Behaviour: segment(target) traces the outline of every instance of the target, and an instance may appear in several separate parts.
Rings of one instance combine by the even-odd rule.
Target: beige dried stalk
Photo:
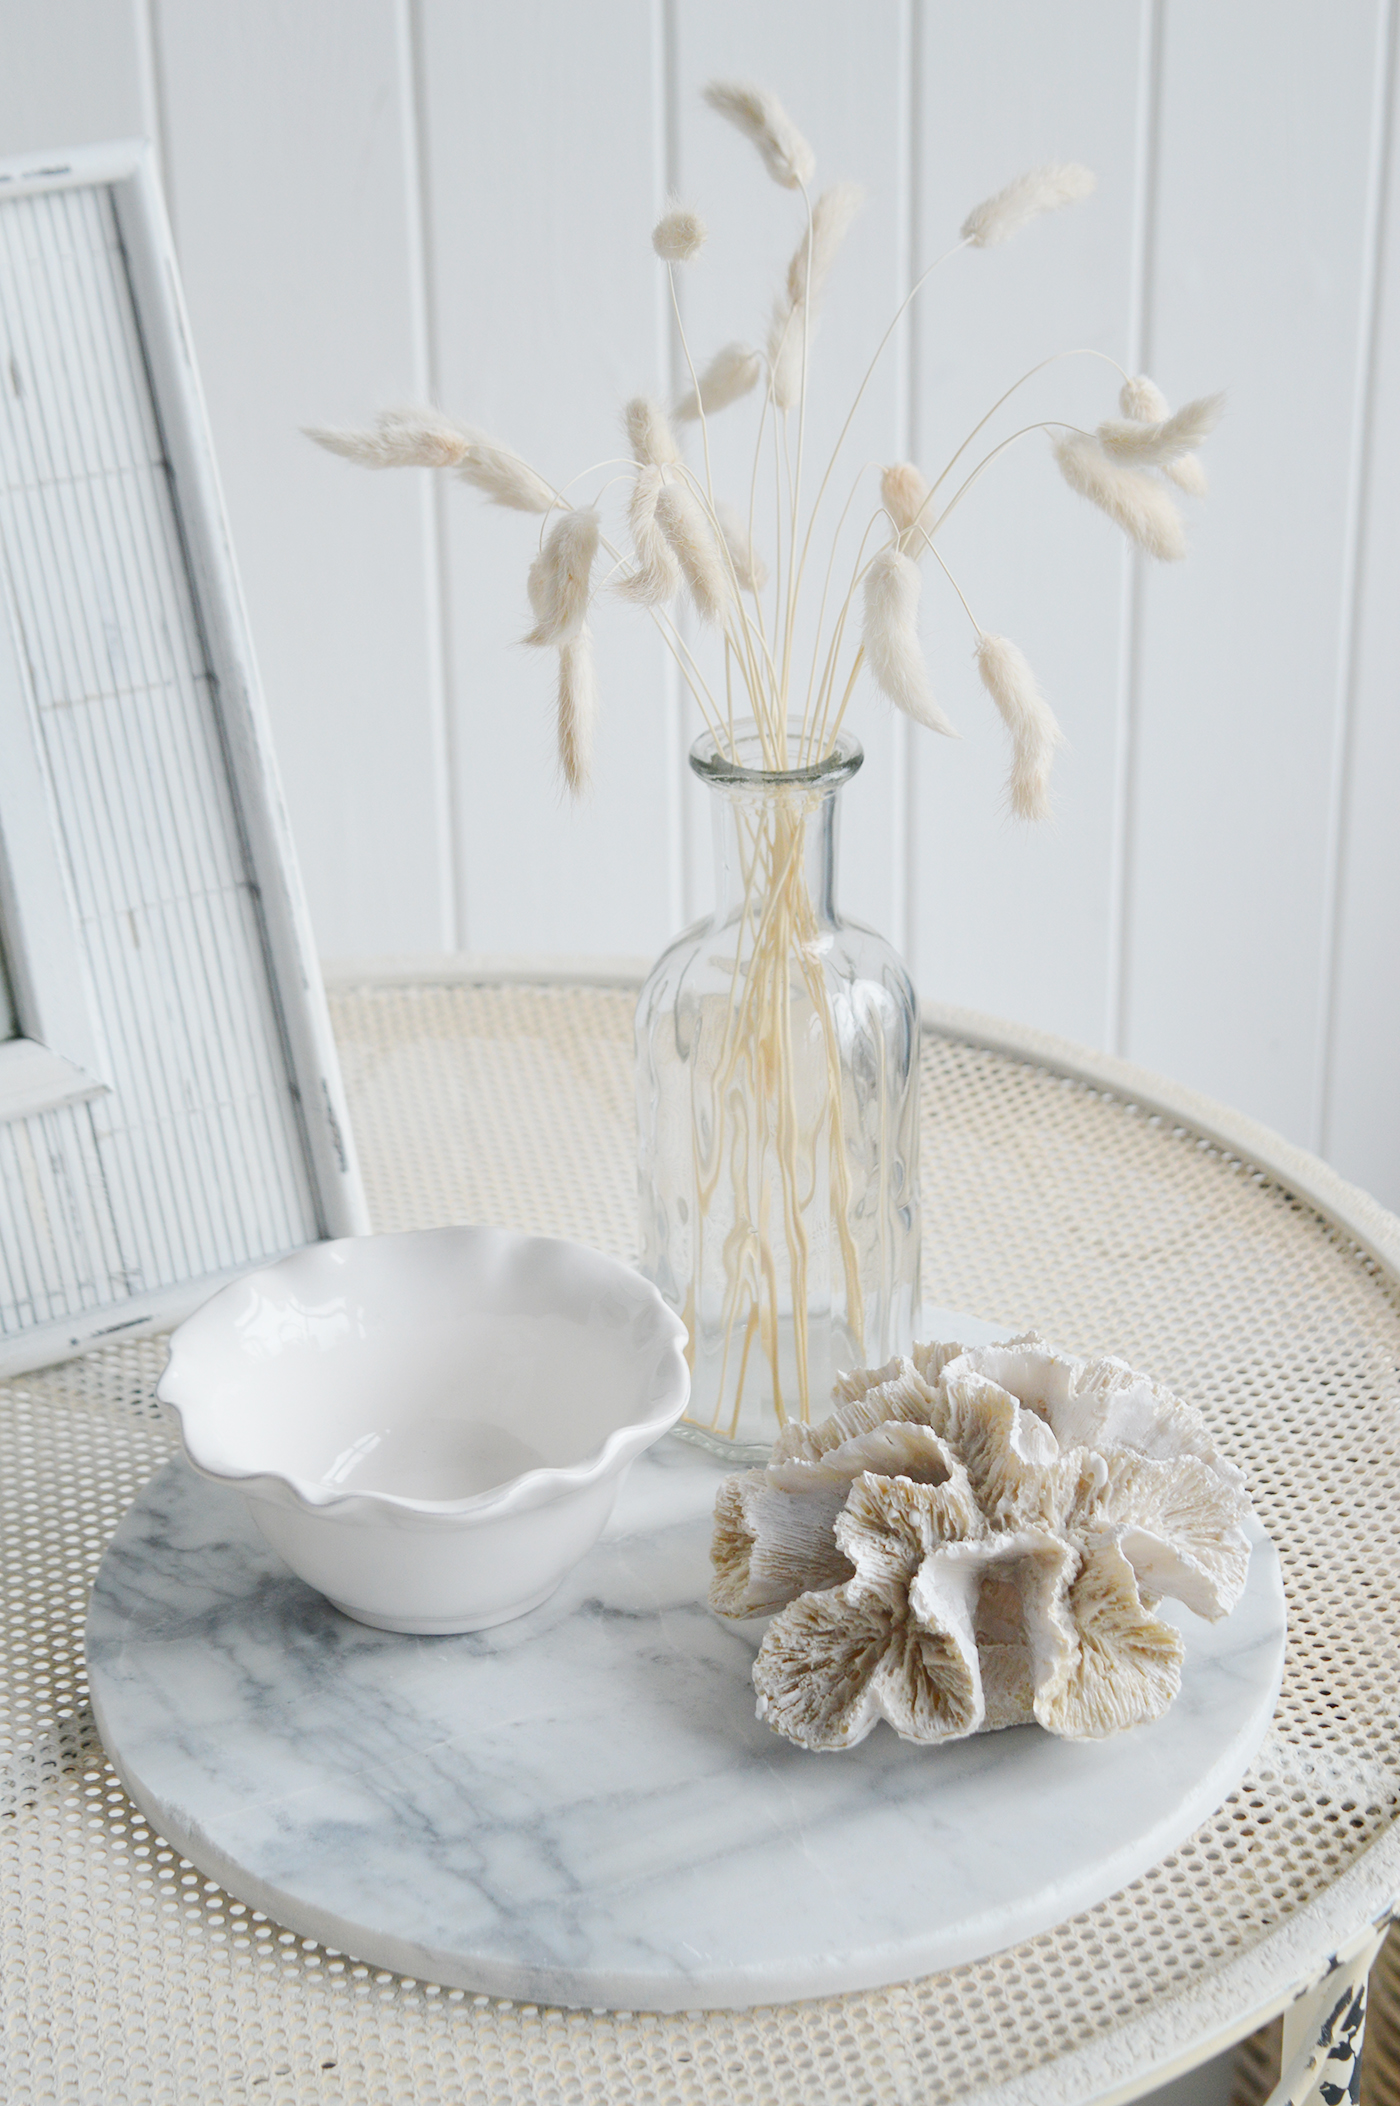
[[[918,636],[919,566],[929,558],[953,588],[975,629],[979,670],[1013,736],[1009,805],[1019,817],[1046,811],[1048,767],[1059,735],[1017,647],[986,633],[948,567],[944,546],[949,518],[1004,450],[1033,430],[1049,430],[1063,478],[1154,557],[1171,562],[1185,554],[1185,527],[1168,488],[1205,492],[1197,448],[1219,418],[1221,397],[1197,398],[1175,413],[1149,377],[1123,375],[1118,412],[1090,432],[1042,421],[999,440],[963,471],[963,457],[988,423],[1050,360],[1014,381],[931,481],[913,461],[890,465],[845,585],[836,572],[842,525],[862,486],[859,477],[835,526],[806,677],[795,647],[808,562],[842,449],[875,366],[912,298],[959,249],[999,247],[1038,217],[1089,196],[1095,178],[1079,164],[1050,163],[1021,174],[966,215],[958,241],[917,280],[880,342],[814,493],[806,495],[807,412],[814,318],[863,193],[841,181],[810,197],[816,161],[805,138],[774,95],[748,82],[714,81],[703,91],[707,104],[755,146],[770,177],[802,199],[796,245],[777,291],[764,351],[731,341],[698,367],[679,327],[689,381],[673,408],[678,423],[699,426],[703,462],[689,464],[665,408],[645,394],[634,397],[622,412],[631,460],[619,479],[627,481],[625,554],[605,530],[598,508],[608,483],[586,504],[555,488],[515,451],[431,408],[389,411],[367,430],[314,430],[317,443],[361,465],[449,467],[499,505],[543,515],[548,525],[528,580],[534,644],[569,647],[582,639],[601,551],[611,559],[610,587],[656,620],[710,729],[725,739],[733,723],[736,685],[775,769],[791,762],[789,722],[800,721],[799,758],[813,762],[829,752],[863,673],[914,721],[946,734],[952,727],[932,692]],[[754,461],[747,504],[731,505],[715,487],[707,424],[712,416],[750,396],[757,397]],[[652,231],[653,247],[670,272],[697,259],[707,235],[697,210],[671,197]],[[724,644],[724,696],[717,699],[675,606],[683,591]],[[566,685],[592,697],[591,661],[581,649]],[[569,731],[568,779],[582,779],[580,738]],[[760,531],[773,553],[771,571],[754,552]],[[584,720],[572,705],[560,724]]]

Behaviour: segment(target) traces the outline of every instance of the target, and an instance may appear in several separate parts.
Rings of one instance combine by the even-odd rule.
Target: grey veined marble
[[[89,1677],[102,1738],[138,1805],[173,1844],[239,1898],[359,1959],[427,1980],[536,2002],[651,2010],[735,2006],[877,1986],[967,1961],[1038,1932],[1113,1892],[1180,1843],[1240,1780],[1271,1719],[1282,1667],[1285,1621],[1277,1557],[1261,1538],[1242,1603],[1216,1627],[1180,1613],[1188,1650],[1182,1693],[1165,1719],[1103,1744],[1066,1744],[1031,1726],[929,1750],[900,1743],[884,1725],[851,1752],[815,1756],[776,1738],[754,1720],[750,1646],[704,1607],[716,1465],[671,1438],[636,1462],[605,1537],[549,1601],[526,1617],[478,1634],[433,1639],[386,1634],[346,1620],[265,1546],[237,1495],[202,1482],[178,1459],[153,1478],[119,1526],[96,1582],[88,1626]]]

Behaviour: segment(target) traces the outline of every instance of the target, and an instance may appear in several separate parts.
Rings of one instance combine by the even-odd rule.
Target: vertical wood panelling
[[[606,0],[582,10],[533,0],[504,9],[428,6],[421,12],[440,384],[445,408],[513,445],[547,477],[587,502],[600,490],[622,451],[619,408],[631,394],[660,388],[651,229],[658,205],[653,120],[658,13],[644,0]],[[671,932],[667,877],[673,767],[663,655],[647,618],[604,595],[593,617],[600,709],[592,793],[576,805],[560,789],[553,741],[555,654],[519,648],[530,621],[524,579],[538,542],[538,521],[485,505],[475,492],[454,485],[447,500],[458,780],[465,887],[460,924],[469,947],[553,953],[656,950]],[[620,489],[603,498],[615,531]]]
[[[326,455],[301,436],[302,425],[365,422],[377,409],[415,399],[423,385],[413,293],[401,44],[395,10],[383,0],[248,0],[212,10],[203,0],[161,0],[155,14],[172,195],[184,283],[247,601],[318,940],[323,952],[437,950],[454,939],[442,902],[450,846],[442,831],[423,500],[418,473],[372,477]]]
[[[1376,332],[1371,360],[1369,459],[1359,518],[1356,640],[1348,762],[1338,844],[1338,917],[1325,1116],[1320,1144],[1338,1169],[1400,1212],[1400,839],[1400,594],[1395,583],[1400,545],[1400,141],[1397,136],[1400,64],[1393,0],[1390,12],[1389,95],[1380,196]]]
[[[146,131],[146,104],[133,0],[58,0],[58,4],[35,6],[28,0],[0,0],[0,157],[53,148],[66,149],[92,141],[139,136]]]
[[[1056,820],[1031,830],[1004,816],[1006,736],[974,672],[974,633],[951,591],[930,563],[925,634],[939,689],[961,742],[920,742],[916,981],[929,995],[1023,1018],[1093,1043],[1101,1037],[1106,1000],[1123,560],[1116,532],[1061,484],[1045,434],[1033,433],[996,462],[944,530],[939,542],[981,625],[1014,638],[1034,666],[1070,742],[1056,765]],[[928,7],[923,43],[921,232],[926,263],[954,240],[967,210],[1023,169],[1052,159],[1084,162],[1099,176],[1092,199],[1026,228],[1004,247],[960,253],[943,266],[922,295],[919,418],[926,472],[933,478],[998,395],[1041,358],[1082,345],[1125,357],[1131,284],[1140,13],[1113,0],[1078,0],[1049,9],[1027,0],[986,8],[956,0]],[[1013,397],[944,487],[950,492],[990,443],[1047,416],[1090,426],[1117,409],[1118,376],[1098,359],[1071,358],[1052,366]]]
[[[1230,413],[1209,447],[1213,493],[1193,529],[1194,554],[1179,570],[1154,569],[1146,582],[1129,989],[1130,1055],[1249,1110],[1301,1141],[1309,1136],[1319,1006],[1333,709],[1344,633],[1343,573],[1364,248],[1376,10],[1372,3],[1290,12],[1287,33],[1261,36],[1252,10],[1222,9],[1206,0],[1167,0],[1163,48],[1162,135],[1151,358],[1158,381],[1175,400],[1226,385]]]
[[[1360,405],[1377,32],[1394,0],[1274,13],[1195,0],[889,1],[791,0],[525,0],[504,10],[427,0],[61,0],[0,0],[0,153],[161,126],[196,339],[319,941],[329,955],[436,950],[653,952],[710,893],[708,813],[682,762],[693,719],[643,618],[607,605],[596,621],[601,711],[594,794],[575,810],[555,783],[550,656],[518,649],[535,528],[447,480],[365,475],[312,450],[298,425],[357,420],[437,386],[443,406],[508,438],[556,479],[622,452],[616,410],[630,392],[674,386],[674,347],[648,234],[661,191],[675,179],[709,219],[712,240],[682,281],[696,352],[761,331],[795,234],[792,203],[696,95],[707,76],[746,75],[771,84],[814,140],[821,181],[854,176],[870,187],[816,336],[814,393],[832,405],[852,386],[917,257],[928,261],[977,198],[1037,159],[1082,158],[1100,174],[1095,199],[941,272],[870,394],[851,460],[940,462],[1002,383],[1049,350],[1081,343],[1145,362],[1171,396],[1231,389],[1187,565],[1130,572],[1112,528],[1062,488],[1040,437],[997,466],[946,531],[946,554],[982,621],[1024,647],[1067,728],[1053,828],[1032,834],[1001,816],[1005,739],[972,669],[966,617],[926,565],[925,640],[960,743],[935,741],[863,695],[853,716],[869,761],[845,801],[844,904],[904,941],[923,990],[1119,1047],[1268,1119],[1400,1203],[1400,874],[1394,570],[1400,545],[1400,248],[1391,151],[1369,429]],[[1059,366],[1023,391],[1024,414],[1094,422],[1113,405],[1116,377],[1088,361]],[[735,477],[745,406],[715,424],[721,476]]]
[[[1132,884],[1134,872],[1132,820],[1136,797],[1142,670],[1142,622],[1145,573],[1151,558],[1126,543],[1122,551],[1113,814],[1108,886],[1106,981],[1103,1038],[1106,1049],[1123,1056],[1128,1034]],[[1156,219],[1160,156],[1162,0],[1139,0],[1139,16],[1133,228],[1125,338],[1125,361],[1130,374],[1142,371],[1151,334],[1151,303],[1154,284]]]
[[[863,11],[858,31],[843,0],[774,0],[760,8],[732,0],[680,0],[678,82],[679,168],[684,194],[698,206],[710,229],[710,243],[681,277],[685,319],[697,365],[735,338],[762,346],[774,298],[805,225],[800,197],[773,184],[753,147],[700,100],[700,89],[711,78],[755,79],[774,88],[813,147],[818,162],[813,194],[837,181],[859,181],[868,195],[835,265],[811,340],[804,491],[813,498],[861,379],[903,293],[900,10],[891,4]],[[862,694],[847,720],[866,750],[864,769],[843,795],[841,904],[887,932],[900,914],[892,712],[874,690]],[[861,470],[865,470],[833,577],[832,607],[843,597],[863,528],[878,505],[879,465],[898,457],[901,440],[899,368],[891,346],[871,383],[831,480],[802,593],[809,618],[820,597],[832,529]],[[746,513],[759,411],[758,391],[713,421],[711,443],[717,490]],[[702,911],[713,898],[708,793],[696,787],[694,889]],[[802,715],[811,632],[805,630],[791,713]],[[757,540],[768,558],[772,556],[772,506],[759,511]],[[766,446],[760,491],[772,492],[771,452]],[[796,414],[788,420],[795,449]]]

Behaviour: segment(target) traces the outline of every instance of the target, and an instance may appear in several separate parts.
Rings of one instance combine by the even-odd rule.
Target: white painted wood
[[[1400,595],[1394,586],[1400,539],[1400,151],[1397,146],[1395,10],[1391,7],[1388,123],[1380,179],[1378,303],[1364,487],[1358,492],[1358,558],[1355,659],[1338,840],[1336,953],[1329,1015],[1322,1151],[1347,1176],[1374,1189],[1400,1212],[1400,938],[1400,826],[1396,819],[1400,766],[1400,707],[1396,707],[1400,660]]]
[[[103,1094],[110,1087],[62,1055],[34,1040],[17,1035],[0,1042],[0,1122],[29,1117],[37,1112],[56,1109]]]
[[[429,178],[439,381],[444,407],[508,441],[558,484],[623,451],[618,412],[629,395],[659,387],[652,226],[660,198],[652,135],[656,14],[643,0],[598,0],[584,10],[528,0],[507,9],[425,7],[421,12],[424,142]],[[674,766],[664,657],[646,616],[616,602],[599,604],[594,622],[600,698],[594,791],[575,805],[560,790],[554,751],[552,654],[517,647],[530,621],[524,578],[538,541],[538,521],[487,506],[475,492],[453,485],[446,506],[463,878],[459,940],[465,947],[543,951],[658,950],[673,932],[666,874]],[[589,498],[612,471],[603,468],[577,485]]]
[[[983,627],[1013,637],[1033,665],[1070,742],[1055,766],[1056,820],[1031,830],[1004,816],[1007,739],[970,660],[976,639],[952,592],[929,566],[925,635],[940,693],[963,738],[959,744],[919,739],[914,979],[927,996],[1021,1016],[1086,1041],[1100,1040],[1107,997],[1123,555],[1116,531],[1061,484],[1046,435],[1032,433],[995,464],[939,537],[947,559]],[[1111,0],[1077,0],[1050,10],[1024,0],[987,9],[962,0],[927,12],[923,50],[920,239],[929,262],[954,240],[967,210],[1024,168],[1049,160],[1082,161],[1099,176],[1090,201],[1033,224],[1004,246],[956,255],[922,294],[918,421],[931,480],[996,397],[1042,358],[1081,346],[1126,358],[1131,291],[1140,11]],[[963,460],[971,467],[994,441],[1048,416],[1090,426],[1117,409],[1118,375],[1094,357],[1062,360],[1018,391]]]
[[[114,196],[171,473],[180,504],[180,528],[219,701],[218,722],[233,774],[239,822],[257,887],[257,911],[266,938],[274,995],[296,1085],[320,1219],[327,1234],[364,1233],[368,1219],[303,893],[224,511],[219,480],[161,200],[146,159]]]
[[[102,1076],[108,1067],[90,972],[80,940],[70,872],[64,856],[51,794],[39,748],[37,727],[9,612],[0,606],[0,811],[0,929],[3,933],[7,1002],[14,1000],[14,1025],[85,1071]],[[0,475],[19,466],[4,460],[4,439],[0,437]]]
[[[4,0],[0,7],[0,159],[90,141],[118,140],[139,135],[145,129],[141,73],[132,0],[61,0],[58,6],[32,6],[28,0]]]
[[[326,455],[302,436],[302,426],[366,422],[380,408],[422,398],[425,383],[411,256],[410,165],[396,8],[385,0],[244,0],[226,9],[198,0],[160,0],[155,20],[170,185],[185,294],[266,692],[321,950],[435,948],[458,940],[448,921],[452,852],[439,793],[444,767],[430,615],[429,477],[415,473],[371,478]]]
[[[1261,36],[1253,11],[1169,0],[1164,23],[1160,178],[1149,355],[1160,382],[1176,400],[1223,384],[1231,389],[1229,415],[1210,445],[1213,494],[1194,528],[1190,562],[1146,580],[1128,1008],[1131,1055],[1250,1109],[1283,1131],[1309,1137],[1322,970],[1329,781],[1338,662],[1345,636],[1343,567],[1372,125],[1376,6],[1291,11],[1286,34]]]
[[[7,1041],[19,1033],[19,1025],[4,952],[0,948],[0,1042]]]

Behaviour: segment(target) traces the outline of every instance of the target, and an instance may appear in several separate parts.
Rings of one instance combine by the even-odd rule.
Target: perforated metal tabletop
[[[1133,2097],[1282,2006],[1400,1892],[1400,1655],[1395,1636],[1400,1560],[1400,1223],[1278,1139],[1163,1083],[1048,1040],[949,1012],[932,1015],[923,1057],[924,1292],[933,1301],[1039,1327],[1068,1349],[1119,1351],[1197,1403],[1249,1476],[1262,1520],[1282,1552],[1291,1615],[1288,1667],[1272,1735],[1244,1786],[1178,1853],[1112,1900],[1028,1944],[950,1973],[893,1989],[753,2012],[660,2016],[546,2011],[374,1973],[241,1907],[151,1833],[108,1768],[86,1702],[80,1639],[87,1591],[107,1536],[174,1438],[151,1392],[165,1355],[160,1340],[134,1340],[0,1386],[0,1746],[6,1793],[0,1860],[4,1957],[0,2092],[8,2100],[235,2102],[590,2102],[727,2106],[895,2101],[1068,2106]],[[473,1219],[568,1235],[630,1256],[634,1213],[630,989],[550,985],[399,984],[340,988],[332,1004],[376,1225],[389,1230]]]

